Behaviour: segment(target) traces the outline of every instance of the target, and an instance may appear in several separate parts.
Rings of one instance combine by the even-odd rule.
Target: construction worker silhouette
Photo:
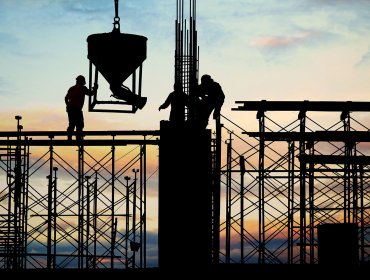
[[[98,85],[96,83],[91,91],[84,85],[86,84],[85,77],[81,75],[76,77],[76,83],[74,86],[70,87],[65,97],[66,110],[68,115],[69,126],[67,127],[68,140],[72,140],[72,134],[75,128],[76,130],[76,140],[80,140],[82,135],[82,131],[84,127],[84,122],[83,111],[82,111],[85,99],[85,95],[90,95],[96,94],[96,90],[98,89]]]
[[[174,91],[171,92],[166,99],[164,103],[160,106],[158,110],[165,109],[171,105],[171,109],[169,119],[173,124],[179,125],[183,125],[185,122],[185,109],[187,105],[188,107],[188,98],[187,94],[183,91],[182,84],[179,82],[175,82],[174,87]]]
[[[213,111],[213,119],[216,119],[220,117],[221,108],[224,102],[225,96],[221,86],[210,77],[212,76],[206,74],[201,77],[201,83],[198,88],[197,94],[196,115],[197,124],[202,128],[206,128],[208,124],[210,115]]]

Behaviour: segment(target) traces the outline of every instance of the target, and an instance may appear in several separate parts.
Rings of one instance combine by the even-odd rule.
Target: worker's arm
[[[98,85],[99,84],[95,83],[91,91],[89,90],[86,91],[86,94],[90,96],[92,96],[96,94],[97,93]]]
[[[165,109],[171,104],[172,94],[171,92],[167,98],[166,98],[165,102],[161,105],[160,106],[158,110],[160,111],[161,109]]]

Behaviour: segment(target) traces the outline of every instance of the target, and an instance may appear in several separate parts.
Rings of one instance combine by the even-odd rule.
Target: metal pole
[[[93,200],[94,204],[93,209],[93,230],[94,234],[93,239],[94,252],[93,259],[93,268],[96,269],[97,255],[96,256],[97,250],[97,186],[98,174],[96,170],[95,173],[95,179],[93,187]]]
[[[240,166],[240,177],[241,175],[240,182],[240,262],[242,265],[244,258],[244,184],[245,164],[245,160],[244,156],[240,156],[239,160]]]
[[[50,145],[49,150],[49,175],[47,176],[48,180],[48,203],[47,216],[48,216],[47,225],[47,268],[51,270],[52,262],[52,256],[51,252],[52,242],[52,225],[53,199],[52,201],[53,188],[52,183],[53,185],[53,147],[54,146]],[[49,138],[52,139],[52,137]]]
[[[111,221],[112,225],[111,240],[111,269],[115,268],[114,267],[115,245],[115,236],[116,234],[114,229],[115,227],[115,206],[114,208],[115,202],[115,146],[111,146],[112,158],[112,168],[111,173],[112,171],[111,178],[112,191],[111,198],[111,203],[112,207],[111,212]],[[114,140],[114,135],[113,138]]]
[[[89,182],[90,176],[85,176],[86,182],[87,193],[86,215],[86,243],[85,247],[86,257],[86,267],[87,269],[90,268],[90,258],[89,247],[89,243],[91,239],[90,232],[90,184]]]
[[[7,225],[7,234],[9,237],[13,235],[12,229],[13,231],[12,224],[12,199],[14,195],[12,187],[14,182],[14,175],[11,173],[13,172],[12,167],[12,160],[13,156],[12,153],[13,149],[11,146],[7,146],[7,158],[6,156],[7,162],[7,175],[8,199],[8,206]],[[14,246],[11,242],[11,238],[7,238],[5,242],[6,246],[6,253],[8,257],[6,259],[6,269],[11,269]]]
[[[14,245],[13,256],[13,269],[20,269],[20,245],[21,247],[20,238],[20,221],[19,217],[20,211],[20,203],[22,184],[21,180],[22,176],[22,169],[21,162],[22,164],[21,146],[17,143],[15,155],[14,190],[14,215],[13,219],[14,227],[13,247]],[[17,131],[20,132],[23,127],[20,124],[21,116],[16,116],[15,118],[17,121]],[[19,142],[21,139],[21,137],[18,133],[17,138]]]
[[[56,248],[57,224],[57,200],[57,173],[58,169],[57,167],[53,167],[54,175],[53,194],[53,250],[54,248],[53,255],[53,269],[57,268],[56,267]]]
[[[294,190],[294,151],[295,147],[294,140],[293,142],[289,142],[288,147],[289,151],[288,170],[288,264],[292,264],[293,262],[293,235],[294,213],[294,202],[293,198]]]
[[[143,186],[143,172],[140,172],[140,200],[139,198],[140,204],[140,268],[143,268],[143,234],[144,216],[144,210],[143,212],[144,205]],[[143,162],[142,151],[142,147],[140,147],[140,170],[143,170]]]
[[[344,223],[350,222],[350,190],[351,177],[350,174],[350,165],[348,161],[349,160],[346,160],[344,164],[344,190],[343,195],[344,203],[343,207],[344,213]],[[349,120],[348,116],[349,112],[345,111],[344,110],[341,114],[340,118],[343,123],[343,128],[345,132],[349,132]],[[351,149],[348,142],[345,142],[344,152],[344,156],[347,158],[351,155]]]
[[[132,212],[133,217],[132,226],[132,232],[133,238],[132,236],[132,241],[134,245],[133,249],[132,264],[132,268],[135,268],[136,263],[135,265],[136,243],[136,200],[137,176],[137,172],[140,170],[138,169],[133,169],[134,174],[133,193],[133,204],[132,209],[133,207],[133,214]]]
[[[83,145],[80,145],[78,151],[78,218],[79,216],[78,223],[78,268],[83,268],[83,262],[84,254],[83,250],[84,242],[83,238],[84,224],[84,192],[83,188],[84,182],[84,149]]]
[[[300,251],[300,264],[306,264],[306,220],[305,216],[306,214],[306,181],[305,183],[306,177],[306,163],[302,161],[300,163],[300,245],[299,243]],[[303,133],[305,132],[306,122],[306,111],[300,111],[298,118],[299,118],[300,122],[300,132]],[[304,156],[305,152],[305,141],[300,139],[299,144],[299,154]]]
[[[309,168],[309,222],[310,242],[309,246],[310,250],[310,264],[314,264],[314,163],[310,161]],[[310,150],[310,154],[313,155],[314,153],[314,147],[313,144]]]
[[[231,232],[230,234],[231,228],[231,143],[232,141],[231,136],[231,132],[229,136],[229,140],[227,143],[227,173],[226,198],[226,230],[225,251],[226,263],[229,264],[230,262],[230,246]]]
[[[359,238],[361,238],[360,242],[361,246],[360,252],[361,260],[363,263],[365,260],[365,234],[364,230],[365,230],[364,211],[365,211],[364,204],[364,192],[363,187],[364,189],[363,174],[364,176],[363,164],[361,164],[359,165],[360,173],[360,204],[361,214],[360,212],[361,218],[360,224],[361,230],[361,234],[360,232],[361,237]]]
[[[147,171],[146,166],[147,168],[146,155],[146,144],[144,144],[142,148],[143,165],[141,169],[142,170],[141,174],[143,174],[143,181],[142,179],[143,187],[143,192],[144,198],[143,196],[144,206],[144,214],[143,229],[144,233],[143,240],[143,244],[144,260],[144,268],[148,267],[147,266],[146,259],[147,259],[146,254],[147,254],[146,249],[147,241],[147,237],[146,232],[147,234],[146,220],[147,214],[146,216],[147,206],[146,202],[147,192],[147,186],[146,182],[147,180],[146,175]]]
[[[125,268],[128,269],[129,262],[128,253],[128,248],[129,230],[129,211],[130,213],[129,206],[129,187],[130,189],[129,182],[130,178],[129,176],[125,176],[124,178],[126,181],[126,214],[125,219],[126,223],[125,230]]]
[[[25,168],[25,174],[24,190],[25,188],[24,195],[25,195],[24,202],[24,219],[25,223],[24,232],[24,251],[27,255],[28,235],[28,209],[29,211],[28,199],[29,191],[28,193],[29,179],[29,151],[30,147],[28,144],[26,147],[25,161],[26,159]],[[23,267],[27,269],[27,257],[26,255],[23,259]]]
[[[264,165],[265,149],[265,145],[264,136],[262,135],[259,141],[259,172],[258,170],[259,176],[258,182],[259,184],[259,190],[258,192],[259,200],[258,204],[259,208],[259,251],[258,264],[265,264],[265,233],[264,198],[264,185],[265,169]],[[259,120],[259,131],[264,134],[265,130],[265,118],[264,111],[257,112],[257,117]]]

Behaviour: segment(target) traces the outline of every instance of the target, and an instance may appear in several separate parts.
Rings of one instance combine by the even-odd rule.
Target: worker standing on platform
[[[96,83],[91,91],[86,86],[85,76],[79,75],[76,79],[76,83],[74,86],[70,87],[65,97],[66,109],[68,116],[69,125],[67,129],[68,136],[68,140],[72,140],[72,133],[76,127],[76,140],[80,140],[82,136],[82,131],[84,127],[84,122],[83,111],[82,111],[85,99],[85,94],[90,96],[96,94],[98,87]]]
[[[201,77],[201,83],[198,88],[197,97],[198,98],[196,108],[196,117],[198,124],[201,128],[206,128],[208,124],[209,118],[213,111],[213,119],[216,119],[220,117],[221,108],[224,102],[225,96],[221,86],[210,77],[212,76],[206,74]]]
[[[185,109],[188,105],[188,98],[187,94],[183,91],[182,84],[179,82],[175,82],[174,87],[174,91],[171,92],[166,99],[164,103],[160,106],[158,110],[165,109],[169,106],[171,106],[171,109],[169,119],[171,123],[182,126],[185,122]]]

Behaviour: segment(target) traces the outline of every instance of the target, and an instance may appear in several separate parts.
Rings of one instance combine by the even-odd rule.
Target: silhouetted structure
[[[325,264],[327,259],[335,254],[339,263],[342,259],[331,247],[337,245],[346,251],[344,265],[365,267],[369,259],[369,206],[370,202],[369,179],[370,156],[365,144],[370,141],[368,130],[353,117],[360,111],[368,113],[370,103],[364,102],[245,102],[236,110],[257,112],[260,131],[236,133],[235,124],[222,115],[235,129],[219,124],[217,128],[230,134],[222,149],[225,153],[223,164],[218,170],[214,143],[221,138],[212,139],[210,130],[201,130],[199,135],[190,128],[174,132],[174,127],[163,121],[160,132],[133,131],[87,132],[77,151],[65,138],[67,132],[50,132],[22,131],[18,116],[17,132],[0,132],[1,160],[0,178],[6,178],[7,184],[1,188],[1,268],[145,268],[146,258],[145,196],[146,172],[146,146],[159,145],[159,263],[163,268],[177,266],[183,261],[191,266],[224,263],[215,270],[244,269],[232,264],[274,266],[270,270],[284,271],[284,265],[304,265],[296,271],[304,271],[307,264]],[[139,173],[131,172],[133,166],[130,158],[126,164],[116,164],[121,149],[128,145],[137,145],[140,151],[137,160]],[[309,116],[312,110],[340,112],[340,120],[334,125],[328,124],[329,130]],[[286,125],[268,117],[277,110],[298,111],[298,118]],[[59,145],[73,150],[78,158],[78,166],[74,168],[60,151]],[[101,145],[109,150],[107,156],[93,157],[88,147]],[[36,146],[43,147],[48,151],[39,158],[28,156]],[[47,175],[45,183],[40,186],[38,174]],[[240,236],[240,243],[231,243],[233,236]],[[221,189],[215,187],[221,173]],[[159,140],[150,140],[150,136],[160,136]],[[179,250],[181,244],[185,244],[186,250]],[[239,139],[247,147],[244,152]],[[97,136],[109,139],[89,139]],[[63,244],[69,244],[67,253]],[[67,182],[63,179],[66,175],[70,178]],[[222,193],[222,200],[215,200]],[[220,216],[215,217],[218,208]],[[280,270],[275,265],[282,265]]]
[[[332,266],[330,267],[341,266],[342,268],[349,267],[356,267],[359,265],[358,234],[359,232],[357,223],[338,223],[334,224],[321,224],[317,226],[318,254],[318,264],[322,266]]]
[[[187,14],[185,9],[184,0],[176,0],[175,42],[175,83],[181,82],[184,91],[189,97],[186,115],[186,122],[191,128],[199,129],[199,121],[196,114],[197,107],[198,93],[199,55],[199,48],[197,43],[198,35],[196,25],[196,0],[189,0],[189,9]],[[212,234],[211,238],[212,258],[212,263],[218,263],[219,257],[220,205],[220,177],[221,155],[221,126],[220,119],[216,119],[216,133],[215,138],[211,140],[212,170],[212,187],[211,191],[212,209]],[[202,129],[206,128],[203,125]]]
[[[331,247],[345,239],[350,241],[344,249],[351,254],[344,263],[364,266],[370,262],[370,191],[369,186],[370,158],[366,143],[370,141],[369,129],[355,118],[357,112],[370,113],[370,102],[339,102],[279,101],[271,102],[263,101],[235,101],[241,104],[236,110],[256,113],[258,124],[257,131],[247,131],[224,116],[216,119],[216,130],[214,134],[208,129],[197,130],[191,126],[180,129],[165,121],[161,122],[161,131],[84,131],[84,137],[77,147],[66,140],[66,131],[24,131],[17,115],[17,131],[0,133],[0,179],[7,181],[0,186],[0,268],[17,270],[30,268],[51,269],[76,268],[86,271],[93,269],[123,269],[129,271],[147,269],[147,181],[156,171],[147,176],[149,169],[147,148],[159,146],[159,183],[153,186],[159,188],[158,255],[160,268],[180,269],[212,267],[216,272],[253,271],[294,272],[312,273],[335,252]],[[146,37],[119,33],[118,4],[117,0],[114,31],[109,34],[96,34],[89,36],[90,88],[92,83],[92,64],[96,65],[95,79],[100,71],[110,84],[116,98],[129,98],[129,89],[121,83],[139,67],[145,58]],[[183,0],[177,0],[175,71],[175,81],[181,81],[190,100],[197,85],[198,65],[197,34],[195,26],[195,1],[190,1],[190,31],[186,29]],[[116,56],[119,52],[117,47],[123,41],[130,49],[139,50],[122,73],[120,66],[127,57]],[[321,124],[309,115],[313,111],[323,113],[332,112],[341,113],[338,122]],[[287,119],[290,111],[298,113],[289,124],[268,117],[279,110]],[[132,106],[131,110],[110,110],[114,112],[136,112],[142,99],[119,103]],[[341,233],[349,232],[335,241],[327,237],[343,226]],[[191,105],[186,116],[191,122],[195,114]],[[93,154],[95,145],[105,149],[102,154]],[[90,101],[90,109],[99,103],[95,95]],[[108,63],[100,64],[100,53]],[[43,149],[41,153],[31,153],[34,148]],[[228,135],[226,141],[222,141],[222,135]],[[221,124],[221,119],[230,125]]]
[[[158,146],[158,140],[149,139],[159,135],[159,131],[84,131],[84,137],[76,148],[71,141],[66,140],[67,133],[63,131],[23,131],[19,122],[21,118],[17,116],[18,130],[13,132],[0,132],[0,145],[2,152],[0,156],[1,178],[6,180],[6,185],[2,185],[0,192],[0,269],[17,269],[44,268],[51,269],[74,268],[78,269],[121,268],[146,268],[147,254],[146,228],[147,148],[153,145]],[[33,150],[45,151],[41,153],[32,153]],[[131,155],[126,155],[129,148]]]
[[[159,192],[158,196],[159,202],[158,253],[160,269],[172,269],[176,267],[189,266],[202,268],[212,263],[212,197],[211,140],[211,131],[191,128],[177,128],[167,121],[161,121],[161,129],[159,155]]]
[[[257,261],[261,264],[283,263],[292,264],[318,264],[317,239],[317,226],[325,223],[340,224],[354,223],[358,225],[358,238],[359,265],[369,263],[369,250],[370,238],[368,234],[370,226],[368,221],[370,200],[368,178],[370,160],[364,144],[370,141],[370,136],[366,127],[353,117],[359,114],[369,112],[370,102],[298,101],[235,101],[242,105],[232,110],[257,112],[258,132],[243,132],[250,137],[246,152],[232,157],[232,146],[237,145],[231,138],[235,133],[230,131],[229,150],[225,172],[228,197],[226,203],[226,211],[225,234],[226,262],[231,262],[237,257],[243,264]],[[340,114],[339,121],[333,124],[320,124],[308,115],[314,111],[323,113],[336,112]],[[279,111],[284,113],[285,119],[290,111],[297,112],[299,117],[287,124],[277,123],[270,115]],[[240,256],[231,256],[230,237],[237,232],[241,235]],[[258,215],[258,236],[251,233],[245,223],[252,215]],[[233,166],[240,175],[240,192],[235,191],[233,186],[236,175],[230,171]],[[240,231],[234,229],[241,224]],[[286,236],[277,240],[275,236]],[[323,118],[327,123],[330,118]],[[241,208],[235,207],[236,203]]]

